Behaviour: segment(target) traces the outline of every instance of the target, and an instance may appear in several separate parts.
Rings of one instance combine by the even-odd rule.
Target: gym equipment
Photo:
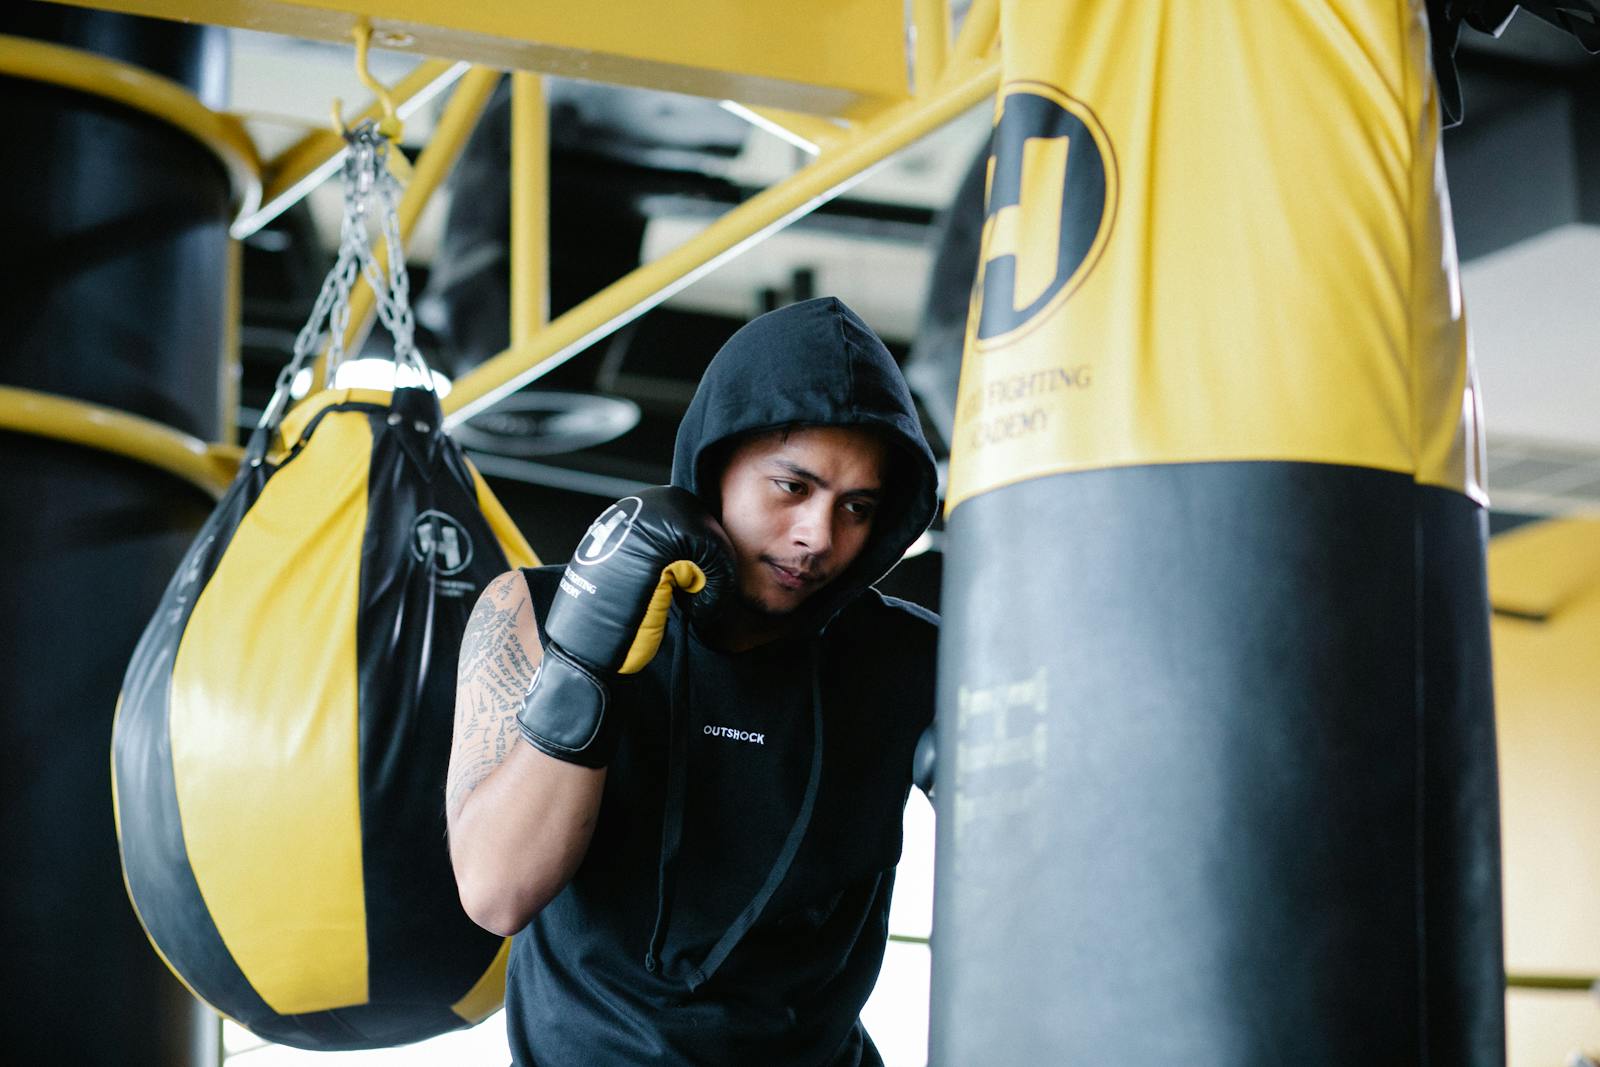
[[[0,526],[0,600],[11,612],[0,647],[0,686],[7,695],[0,721],[0,800],[7,871],[0,926],[5,931],[4,984],[11,991],[0,1014],[8,1063],[115,1063],[129,1067],[199,1067],[214,1062],[217,1022],[162,966],[126,904],[110,810],[107,738],[123,668],[166,582],[215,500],[191,486],[209,473],[202,448],[188,455],[195,478],[163,464],[162,445],[216,437],[229,290],[230,168],[198,131],[226,74],[227,40],[223,30],[43,4],[0,4],[0,55],[8,117],[18,136],[3,175],[8,269],[1,299],[7,332],[0,370],[0,480],[6,489],[5,520]],[[130,423],[167,429],[118,454],[73,429],[72,415],[85,412],[76,426],[110,434]],[[163,113],[137,94],[117,95],[126,86],[158,86],[173,107]],[[87,998],[86,981],[114,975],[116,995]]]
[[[269,1040],[319,1050],[367,1048],[413,1041],[480,1020],[500,1003],[506,942],[474,925],[460,908],[447,854],[442,797],[453,719],[455,664],[475,594],[496,574],[535,559],[485,484],[446,435],[428,368],[416,351],[386,138],[369,122],[347,132],[346,206],[339,256],[246,451],[239,474],[191,546],[129,663],[113,735],[114,801],[127,890],[154,946],[197,997]],[[394,342],[395,386],[391,391],[337,387],[352,286],[365,276]],[[285,413],[296,386],[305,381],[325,323],[329,386]],[[369,219],[387,238],[388,271],[382,271],[370,247]]]
[[[614,716],[607,717],[610,676],[640,672],[658,651],[674,594],[681,592],[691,613],[708,617],[734,580],[733,553],[722,530],[696,496],[671,485],[650,487],[614,503],[594,521],[562,576],[559,596],[547,613],[545,654],[517,718],[523,737],[550,756],[590,767],[605,766],[614,754],[621,730]]]
[[[1504,1055],[1495,739],[1490,683],[1479,418],[1438,147],[1439,113],[1423,5],[1406,3],[1150,4],[1002,2],[1002,83],[996,109],[984,234],[953,431],[940,666],[937,900],[934,918],[931,1063],[1411,1064],[1500,1065]]]

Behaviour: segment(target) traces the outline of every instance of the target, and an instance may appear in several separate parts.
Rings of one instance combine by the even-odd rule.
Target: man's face
[[[756,614],[770,616],[789,614],[854,562],[867,542],[882,495],[886,447],[881,439],[865,430],[839,427],[813,427],[791,430],[786,437],[776,433],[757,436],[738,445],[721,478],[722,523],[734,548],[741,603]]]

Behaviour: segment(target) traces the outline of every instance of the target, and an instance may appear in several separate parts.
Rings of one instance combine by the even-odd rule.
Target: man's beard
[[[743,582],[737,584],[736,601],[749,617],[761,623],[770,624],[781,624],[791,618],[809,602],[812,596],[832,580],[832,574],[821,574],[816,582],[798,602],[788,607],[774,607],[764,602],[755,594],[747,590]],[[812,556],[792,561],[781,562],[762,557],[761,566],[770,562],[800,572],[812,572]]]
[[[765,603],[755,596],[748,593],[741,589],[737,595],[737,601],[742,610],[757,619],[767,622],[779,622],[790,617],[795,609],[783,609],[775,608]]]

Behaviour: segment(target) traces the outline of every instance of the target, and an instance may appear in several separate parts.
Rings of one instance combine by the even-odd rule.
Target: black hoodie
[[[883,343],[842,302],[823,297],[763,315],[737,332],[714,358],[679,428],[672,480],[715,508],[720,469],[734,441],[761,430],[800,425],[873,427],[894,443],[891,467],[870,538],[853,565],[808,601],[791,636],[736,655],[713,648],[674,609],[662,650],[642,673],[615,682],[612,714],[623,715],[623,741],[610,769],[595,835],[573,882],[514,939],[508,987],[508,1031],[517,1063],[553,1066],[864,1067],[881,1062],[857,1019],[880,967],[915,743],[932,716],[937,619],[930,613],[870,589],[932,521],[937,477],[906,384]],[[540,633],[561,569],[527,571]]]

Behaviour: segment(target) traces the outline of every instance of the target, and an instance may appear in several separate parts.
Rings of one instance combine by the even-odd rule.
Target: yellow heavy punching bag
[[[323,390],[281,417],[282,404],[329,316],[336,340],[357,270],[380,282],[361,219],[368,206],[389,225],[391,258],[399,256],[392,182],[382,164],[386,143],[365,125],[350,136],[345,229],[340,258],[233,483],[183,560],[129,664],[113,736],[114,804],[128,892],[154,947],[197,996],[264,1038],[314,1050],[368,1048],[409,1042],[478,1021],[500,1005],[507,942],[473,925],[460,907],[444,839],[443,786],[451,738],[457,653],[475,596],[494,575],[534,557],[481,478],[446,434],[432,387]],[[402,264],[380,295],[380,309],[396,340],[396,362],[426,382],[428,371],[414,351]]]
[[[1001,1],[1002,71],[989,169],[984,243],[967,338],[952,450],[939,696],[939,829],[931,1053],[934,1064],[1493,1065],[1504,1059],[1495,747],[1490,685],[1478,417],[1438,140],[1439,116],[1422,0]]]

